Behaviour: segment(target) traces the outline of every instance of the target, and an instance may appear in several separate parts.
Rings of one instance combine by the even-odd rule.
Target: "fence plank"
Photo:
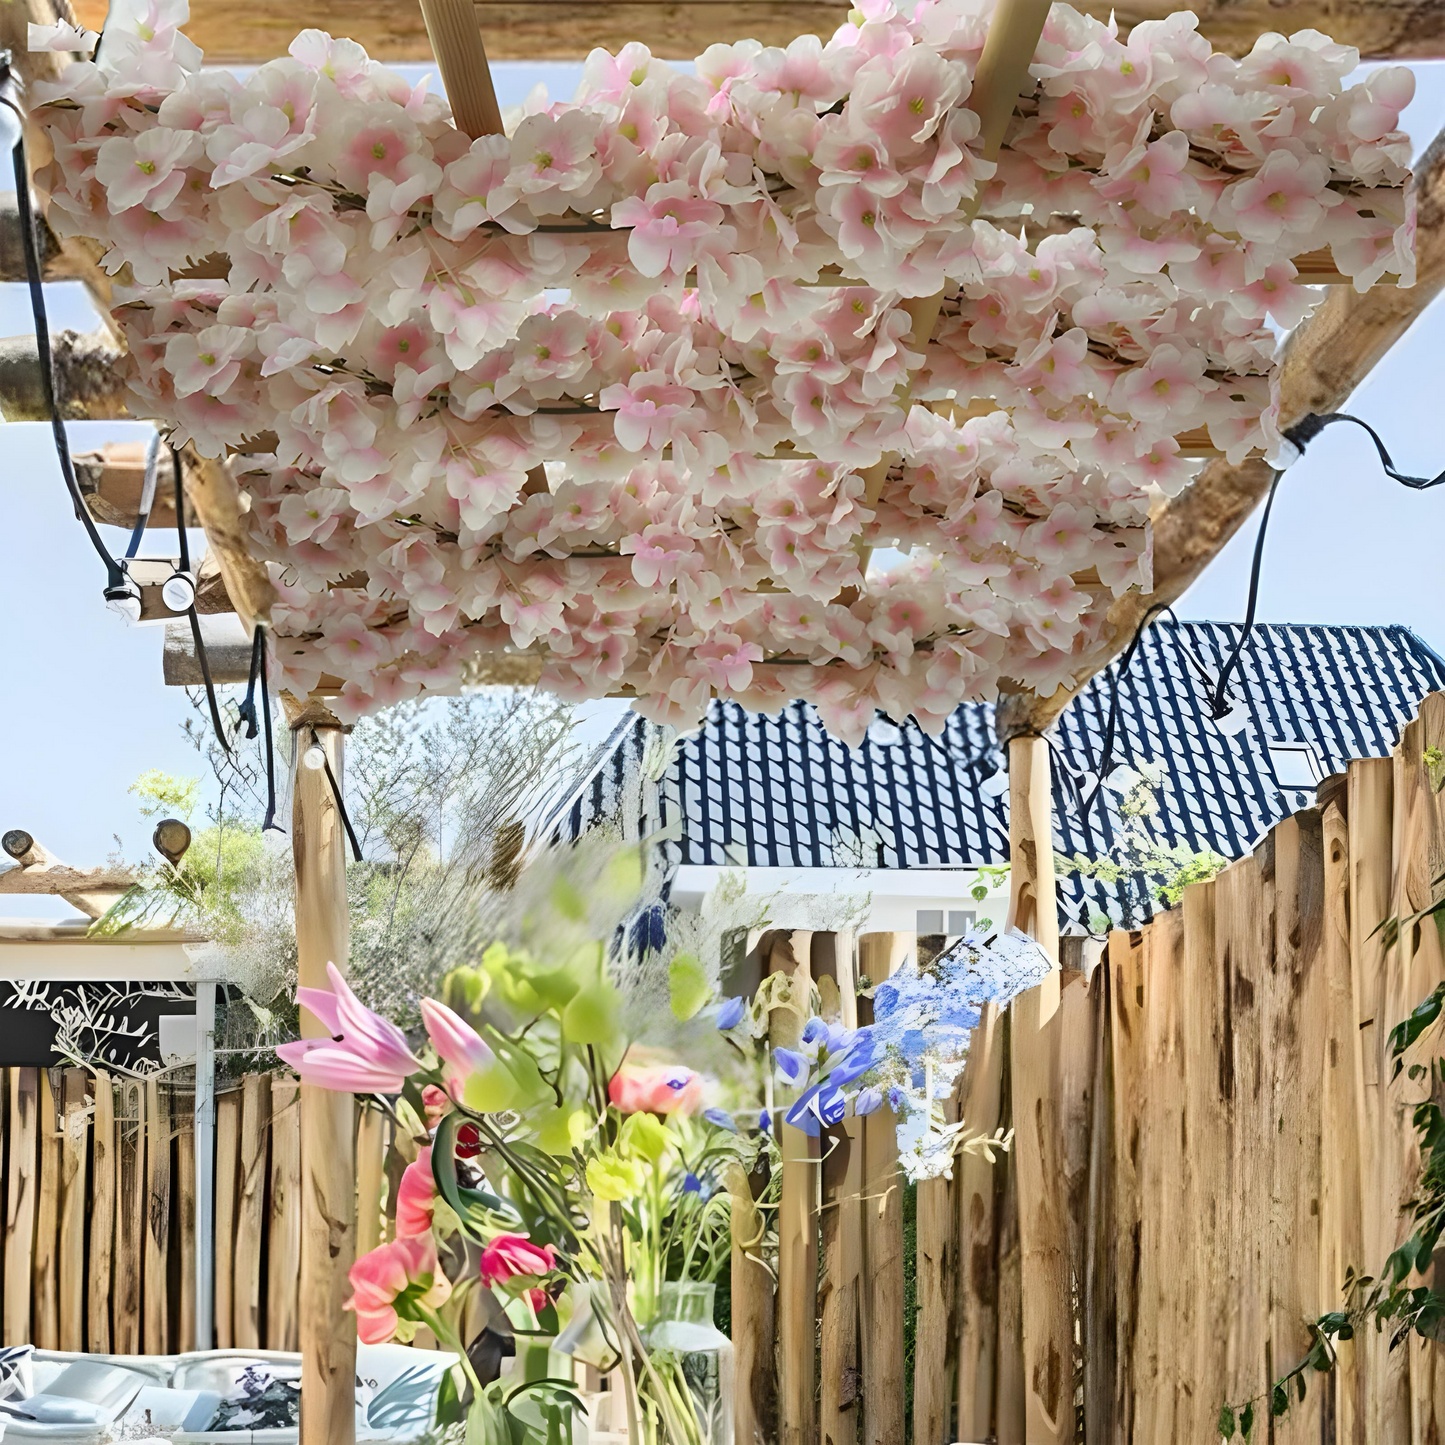
[[[239,1090],[231,1089],[216,1096],[215,1156],[214,1292],[215,1306],[214,1336],[217,1348],[226,1349],[233,1346],[233,1314],[237,1195],[242,1094]]]
[[[960,1240],[957,1369],[957,1422],[960,1441],[982,1440],[992,1433],[994,1389],[998,1339],[997,1194],[1006,1163],[994,1166],[972,1155],[962,1155],[954,1164]],[[1002,1023],[997,1005],[985,1003],[971,1037],[962,1080],[961,1118],[969,1128],[991,1133],[1002,1124]]]
[[[1066,1205],[1067,1271],[1070,1293],[1069,1339],[1073,1346],[1068,1381],[1072,1422],[1069,1439],[1080,1438],[1083,1422],[1083,1371],[1085,1362],[1083,1312],[1088,1252],[1088,1216],[1097,1035],[1100,1024],[1099,1000],[1089,991],[1083,971],[1067,968],[1062,972],[1058,1028],[1059,1048],[1057,1066],[1063,1198]]]
[[[954,1438],[950,1432],[955,1391],[952,1365],[956,1357],[958,1254],[959,1243],[957,1207],[949,1179],[920,1179],[916,1190],[916,1299],[913,1388],[913,1445],[945,1445]],[[960,1089],[956,1088],[950,1095],[944,1112],[949,1123],[958,1121]]]
[[[820,1243],[822,1266],[819,1289],[819,1426],[821,1445],[858,1445],[861,1372],[859,1326],[863,1213],[863,1121],[851,1115],[825,1134],[821,1172]],[[852,933],[816,934],[812,950],[813,974],[819,985],[825,1017],[849,1029],[857,1027],[857,977],[854,938]]]
[[[58,1244],[58,1216],[61,1163],[61,1140],[57,1105],[50,1070],[40,1070],[39,1075],[38,1131],[39,1135],[39,1180],[32,1261],[32,1340],[38,1349],[59,1349]]]
[[[292,1351],[299,1350],[298,1290],[300,1275],[301,1224],[301,1171],[299,1093],[295,1079],[274,1076],[271,1081],[271,1189],[267,1241],[268,1281],[266,1315],[266,1342],[269,1349]]]
[[[63,1070],[58,1213],[58,1330],[61,1349],[78,1352],[85,1350],[85,1220],[87,1189],[87,1161],[89,1124],[85,1110],[86,1074],[80,1067]]]
[[[112,1349],[125,1355],[142,1352],[142,1285],[146,1200],[145,1090],[139,1083],[127,1081],[121,1085],[121,1127],[118,1133],[117,1163],[118,1187],[114,1230],[115,1258],[111,1321]]]
[[[357,1248],[358,1256],[373,1250],[383,1241],[383,1196],[386,1118],[379,1109],[358,1103],[356,1148],[358,1181],[357,1188],[358,1231]]]
[[[1117,1102],[1115,1095],[1112,1002],[1114,970],[1107,952],[1090,980],[1096,1023],[1088,1193],[1090,1232],[1085,1262],[1083,1325],[1086,1355],[1084,1386],[1085,1441],[1115,1441],[1118,1322],[1117,1318],[1118,1236],[1114,1199]]]
[[[165,1354],[169,1348],[169,1299],[167,1285],[172,1181],[170,1095],[153,1076],[145,1081],[145,1201],[143,1251],[143,1314],[142,1337],[146,1354]]]
[[[764,1180],[744,1174],[740,1165],[735,1164],[728,1170],[727,1184],[731,1197],[731,1324],[735,1348],[734,1445],[775,1445],[776,1409],[774,1354],[774,1295],[772,1274],[762,1259],[765,1221],[755,1202]]]
[[[183,1121],[180,1109],[172,1112],[176,1130],[174,1205],[177,1215],[180,1262],[178,1294],[172,1314],[176,1337],[176,1348],[181,1352],[195,1350],[197,1335],[196,1270],[197,1248],[196,1211],[196,1162],[193,1096],[186,1096],[189,1106]]]
[[[86,1318],[86,1349],[93,1353],[109,1353],[111,1349],[110,1311],[113,1276],[113,1247],[116,1209],[117,1151],[114,1088],[111,1075],[98,1069],[91,1080],[95,1106],[92,1127],[92,1195],[89,1206],[88,1237],[88,1296]]]
[[[1327,1016],[1321,1095],[1322,1187],[1318,1294],[1322,1309],[1338,1307],[1347,1269],[1365,1268],[1358,1159],[1363,1145],[1360,1136],[1363,1072],[1350,945],[1350,867],[1348,825],[1338,804],[1326,807],[1322,820],[1324,895],[1321,963],[1326,988]],[[1362,1357],[1358,1344],[1346,1343],[1340,1348],[1337,1369],[1324,1387],[1332,1393],[1335,1439],[1343,1445],[1365,1445],[1362,1390]]]
[[[8,1072],[8,1136],[4,1257],[3,1342],[11,1345],[32,1342],[31,1286],[38,1184],[38,1125],[40,1094],[38,1071],[32,1068],[10,1068]]]
[[[863,1364],[863,1445],[904,1445],[907,1381],[904,1364],[904,1278],[902,1202],[902,1176],[899,1172],[895,1113],[885,1104],[864,1120],[864,1255]],[[876,933],[859,937],[859,973],[873,987],[892,975],[917,947],[914,934]],[[872,1000],[860,1001],[860,1023],[872,1022]]]
[[[249,1074],[243,1078],[240,1130],[239,1184],[235,1234],[233,1308],[233,1348],[252,1349],[261,1347],[261,1312],[260,1283],[263,1266],[262,1239],[271,1092],[266,1076]]]
[[[1011,1150],[1004,1164],[998,1195],[998,1291],[996,1364],[994,1382],[994,1428],[997,1445],[1026,1445],[1026,1392],[1024,1379],[1022,1274],[1019,1229],[1018,1172],[1016,1150]],[[1014,1127],[1011,1056],[1015,1019],[1011,1008],[1004,1011],[1002,1061],[1003,1097],[1000,1122],[1007,1131]]]

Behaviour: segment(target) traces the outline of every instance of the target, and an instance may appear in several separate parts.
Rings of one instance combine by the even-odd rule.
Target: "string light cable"
[[[310,745],[301,756],[301,764],[311,770],[323,770],[329,783],[356,862],[363,862],[363,854],[344,803],[342,792],[316,728],[312,726],[309,730],[311,739]]]
[[[1289,466],[1300,459],[1308,446],[1326,427],[1341,422],[1352,423],[1365,431],[1373,443],[1385,475],[1411,490],[1424,491],[1445,484],[1445,471],[1429,479],[1399,472],[1381,436],[1367,422],[1350,414],[1336,412],[1324,414],[1310,413],[1282,433],[1292,452],[1274,469],[1254,549],[1245,619],[1238,639],[1222,667],[1216,688],[1210,700],[1212,716],[1217,720],[1226,717],[1230,710],[1225,698],[1229,677],[1238,665],[1254,624],[1262,568],[1263,548],[1272,509],[1282,477]]]
[[[47,406],[57,458],[78,519],[106,569],[107,579],[104,595],[108,605],[131,620],[137,620],[140,610],[139,589],[127,574],[123,563],[111,555],[85,503],[76,477],[65,425],[58,408],[53,355],[45,303],[24,134],[24,112],[18,97],[19,82],[8,50],[0,50],[0,104],[13,115],[15,130],[12,153],[18,213],[36,341],[42,391]]]
[[[262,826],[262,832],[284,832],[276,821],[276,791],[271,709],[268,688],[264,624],[257,622],[253,633],[251,657],[246,695],[237,712],[238,734],[250,739],[256,739],[259,730],[256,694],[258,681],[261,699],[259,716],[264,727],[264,749],[267,785],[267,807]]]

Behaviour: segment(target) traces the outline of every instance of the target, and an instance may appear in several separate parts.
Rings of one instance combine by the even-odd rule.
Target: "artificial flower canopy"
[[[1325,247],[1358,288],[1413,271],[1407,140],[1396,127],[1413,78],[1398,67],[1343,88],[1358,55],[1313,31],[1263,37],[1242,61],[1212,52],[1189,13],[1135,26],[1126,44],[1111,27],[1055,4],[997,163],[984,158],[969,94],[992,8],[985,0],[869,3],[827,43],[712,46],[685,76],[636,47],[591,54],[576,101],[531,108],[509,137],[460,134],[442,102],[316,30],[245,79],[201,69],[177,0],[152,0],[152,16],[34,95],[55,149],[47,174],[53,227],[104,242],[133,366],[134,410],[211,457],[233,452],[257,556],[267,560],[281,600],[271,616],[276,665],[298,694],[339,676],[342,719],[424,691],[455,691],[483,653],[545,652],[544,684],[572,698],[631,692],[649,716],[690,726],[714,694],[762,711],[805,697],[838,735],[857,740],[878,707],[938,730],[960,700],[994,695],[1002,677],[1045,694],[1068,681],[1116,595],[1150,587],[1149,505],[1191,478],[1178,437],[1204,433],[1233,462],[1273,445],[1273,322],[1292,326],[1311,305],[1292,260]],[[868,564],[885,547],[909,554],[889,571]]]

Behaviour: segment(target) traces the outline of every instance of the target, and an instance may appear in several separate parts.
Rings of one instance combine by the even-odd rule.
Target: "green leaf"
[[[462,1405],[456,1379],[458,1367],[454,1367],[443,1372],[437,1395],[435,1416],[437,1425],[443,1427],[458,1423],[465,1417],[465,1411]]]
[[[1271,1416],[1280,1417],[1287,1413],[1289,1406],[1289,1398],[1287,1390],[1283,1383],[1276,1383],[1273,1387],[1271,1393]]]
[[[517,1079],[500,1059],[495,1057],[485,1068],[467,1077],[462,1093],[462,1102],[469,1109],[477,1113],[495,1113],[509,1110],[518,1106],[522,1097]]]
[[[443,1199],[457,1216],[465,1233],[479,1243],[495,1232],[495,1222],[489,1224],[488,1215],[505,1223],[521,1223],[520,1217],[511,1203],[488,1191],[467,1188],[460,1185],[457,1175],[455,1149],[457,1130],[466,1120],[459,1112],[451,1111],[439,1122],[433,1142],[431,1157],[434,1180]]]
[[[617,991],[608,979],[601,978],[579,991],[568,1004],[562,1015],[562,1029],[568,1041],[580,1045],[598,1045],[610,1042],[616,1034],[619,999]]]
[[[1254,1423],[1254,1406],[1252,1401],[1245,1405],[1240,1417],[1241,1436],[1246,1443],[1250,1439]]]
[[[695,1016],[709,1000],[712,994],[705,970],[699,960],[691,954],[678,954],[669,965],[669,991],[672,1012],[678,1020],[685,1021]]]
[[[1236,1431],[1236,1418],[1233,1409],[1226,1404],[1221,1409],[1218,1419],[1218,1431],[1224,1440],[1228,1441],[1232,1439]]]
[[[1445,1002],[1445,982],[1435,988],[1413,1011],[1409,1017],[1391,1030],[1389,1040],[1392,1057],[1397,1061],[1393,1076],[1398,1076],[1402,1066],[1400,1057],[1413,1042],[1440,1017],[1442,1006]]]
[[[1302,1369],[1296,1377],[1296,1383],[1299,1400],[1302,1404],[1305,1400],[1307,1391],[1306,1386],[1306,1377],[1305,1373]]]

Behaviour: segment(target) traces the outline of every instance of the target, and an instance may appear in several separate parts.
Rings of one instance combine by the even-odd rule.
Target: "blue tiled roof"
[[[1001,863],[1008,859],[1007,800],[981,786],[1002,763],[990,704],[964,704],[952,715],[943,738],[929,738],[909,718],[894,740],[849,748],[826,734],[810,704],[795,702],[773,716],[750,715],[735,704],[714,702],[701,729],[685,737],[659,779],[628,789],[655,729],[635,714],[624,719],[581,777],[552,828],[570,838],[606,817],[635,838],[664,828],[676,835],[660,845],[671,863],[797,867],[858,866],[921,868]],[[1166,771],[1153,831],[1162,842],[1238,857],[1281,817],[1313,801],[1313,789],[1281,788],[1267,744],[1289,740],[1312,744],[1323,775],[1341,771],[1351,758],[1387,755],[1426,694],[1445,687],[1445,662],[1407,628],[1260,624],[1252,632],[1229,690],[1250,712],[1250,725],[1229,737],[1210,724],[1201,667],[1214,677],[1240,634],[1238,624],[1161,622],[1147,631],[1121,683],[1116,762],[1162,762]],[[1053,730],[1058,761],[1090,778],[1099,761],[1117,665],[1090,682]],[[1116,796],[1107,790],[1082,819],[1056,764],[1054,792],[1055,843],[1061,852],[1093,857],[1107,851],[1120,826]],[[1090,911],[1137,923],[1150,911],[1141,886],[1060,879],[1060,911],[1068,921]]]

